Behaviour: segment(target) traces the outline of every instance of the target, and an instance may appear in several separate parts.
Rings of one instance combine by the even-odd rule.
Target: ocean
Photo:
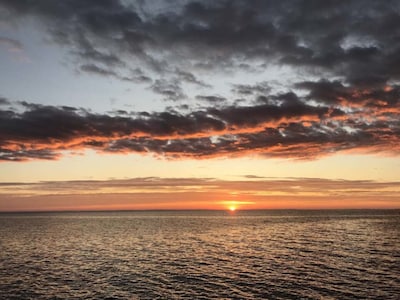
[[[222,211],[159,211],[103,212],[23,213],[0,213],[0,299],[386,299],[400,299],[400,210],[288,211],[237,211],[233,213]]]

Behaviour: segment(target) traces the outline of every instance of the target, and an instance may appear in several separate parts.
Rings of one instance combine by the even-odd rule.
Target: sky
[[[400,208],[400,1],[322,1],[314,0],[282,1],[104,0],[0,0],[0,211],[160,209],[227,209],[232,206],[244,209]]]

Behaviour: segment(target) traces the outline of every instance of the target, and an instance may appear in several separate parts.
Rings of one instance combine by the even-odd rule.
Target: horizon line
[[[123,210],[125,209],[114,210],[110,209],[102,210],[27,210],[23,211],[18,210],[8,211],[0,211],[0,214],[17,213],[80,213],[85,212],[89,213],[108,212],[226,212],[230,214],[235,214],[239,212],[271,211],[400,211],[400,208],[280,208],[262,208],[260,209],[238,209],[233,212],[228,209],[129,209]]]

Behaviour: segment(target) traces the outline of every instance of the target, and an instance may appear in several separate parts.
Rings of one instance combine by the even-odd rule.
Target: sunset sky
[[[136,209],[227,209],[232,206],[242,209],[319,208],[400,208],[400,1],[294,1],[90,0],[0,0],[0,211]]]

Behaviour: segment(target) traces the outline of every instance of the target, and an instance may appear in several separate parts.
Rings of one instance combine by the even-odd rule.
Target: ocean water
[[[40,213],[0,214],[0,299],[400,299],[400,210],[388,211],[237,211],[233,213],[218,211],[81,212],[75,213]]]

